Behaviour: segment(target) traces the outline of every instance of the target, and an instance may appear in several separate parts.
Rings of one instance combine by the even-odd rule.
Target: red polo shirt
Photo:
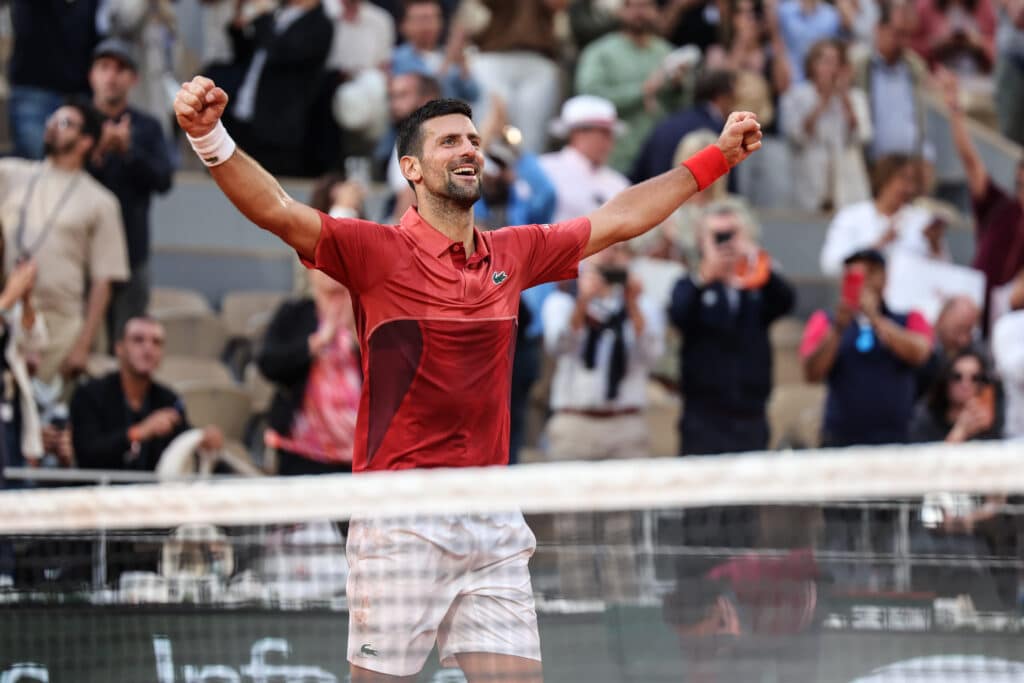
[[[589,219],[580,218],[558,224],[521,226],[486,232],[474,229],[475,253],[467,259],[462,244],[447,239],[410,208],[396,227],[352,219],[337,219],[321,214],[322,229],[312,266],[335,278],[351,290],[362,357],[364,380],[357,422],[353,460],[353,471],[507,464],[510,388],[520,291],[544,282],[574,278],[591,230]]]

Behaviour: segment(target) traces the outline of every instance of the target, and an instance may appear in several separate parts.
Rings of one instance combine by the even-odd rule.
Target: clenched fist
[[[228,95],[210,79],[202,76],[196,76],[191,81],[184,83],[176,95],[173,106],[178,124],[191,137],[198,138],[212,131],[223,114],[228,102]]]
[[[738,112],[730,114],[717,143],[726,158],[730,167],[734,167],[743,161],[761,147],[762,135],[760,125],[756,119],[756,115],[750,112]]]

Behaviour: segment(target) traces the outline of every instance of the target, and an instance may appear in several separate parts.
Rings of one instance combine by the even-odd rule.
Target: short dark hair
[[[452,99],[436,99],[428,102],[417,109],[398,125],[396,148],[398,158],[409,155],[417,158],[423,153],[423,136],[422,125],[427,121],[439,117],[456,114],[472,119],[472,110],[470,105],[460,100]]]
[[[849,65],[847,52],[845,44],[840,40],[832,38],[827,38],[815,42],[809,49],[804,59],[804,72],[809,79],[812,73],[812,69],[814,62],[818,60],[827,48],[831,47],[837,50],[841,67],[845,67]]]
[[[73,108],[77,110],[82,118],[81,133],[92,138],[94,145],[99,142],[102,134],[102,117],[89,101],[80,96],[69,97],[63,105]]]
[[[162,323],[156,318],[148,314],[144,314],[134,315],[123,321],[121,325],[120,329],[116,330],[116,341],[120,342],[125,341],[127,330],[130,324],[137,321],[142,323],[162,326]]]
[[[697,78],[694,90],[694,100],[699,103],[711,102],[721,96],[735,94],[736,73],[730,70],[720,69],[710,69],[700,73]]]

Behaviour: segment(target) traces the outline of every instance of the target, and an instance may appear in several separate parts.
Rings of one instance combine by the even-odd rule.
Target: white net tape
[[[879,447],[690,458],[540,464],[501,468],[412,471],[272,479],[218,480],[147,485],[0,492],[0,534],[99,529],[160,528],[190,523],[222,524],[269,524],[358,517],[521,511],[525,512],[600,511],[735,504],[797,503],[921,496],[935,491],[1024,493],[1024,441],[977,444]]]

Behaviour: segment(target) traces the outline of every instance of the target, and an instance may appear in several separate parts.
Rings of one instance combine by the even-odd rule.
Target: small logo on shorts
[[[499,285],[503,283],[508,277],[506,271],[500,271],[492,274],[492,281],[494,285]]]
[[[367,643],[362,645],[360,649],[360,654],[371,657],[375,657],[379,655],[378,650],[374,649],[371,644]]]

